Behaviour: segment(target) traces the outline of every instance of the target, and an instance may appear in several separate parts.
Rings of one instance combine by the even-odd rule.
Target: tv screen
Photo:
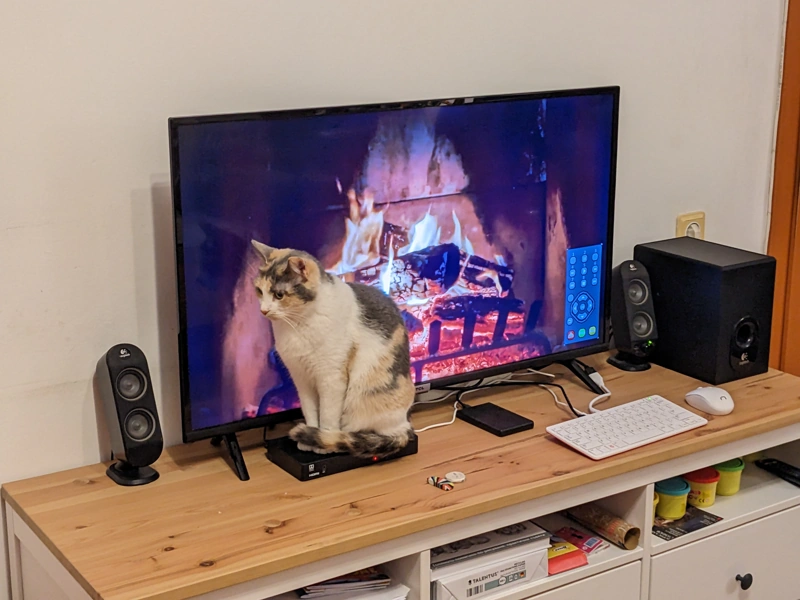
[[[310,252],[327,271],[347,281],[379,287],[398,304],[409,330],[413,378],[424,389],[587,354],[607,347],[607,279],[610,269],[618,100],[618,87],[586,90],[246,114],[169,119],[179,287],[181,386],[185,441],[301,416],[291,377],[275,351],[269,321],[261,315],[253,281],[260,261],[249,240]]]

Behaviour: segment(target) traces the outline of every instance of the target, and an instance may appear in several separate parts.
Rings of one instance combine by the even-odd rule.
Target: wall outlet
[[[687,213],[679,215],[676,222],[676,237],[681,237],[686,236],[701,239],[705,239],[705,214],[702,210],[697,212]]]

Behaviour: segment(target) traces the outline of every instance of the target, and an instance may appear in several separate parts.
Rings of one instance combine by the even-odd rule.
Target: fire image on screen
[[[193,431],[300,407],[291,379],[274,349],[270,322],[261,315],[252,282],[259,262],[249,243],[254,238],[275,247],[290,247],[310,252],[329,272],[345,280],[381,287],[399,306],[409,330],[413,376],[416,382],[428,382],[591,345],[601,336],[603,276],[608,239],[614,97],[600,94],[272,119],[227,120],[180,125],[176,135],[180,169],[180,214],[186,354],[191,402],[191,427]]]

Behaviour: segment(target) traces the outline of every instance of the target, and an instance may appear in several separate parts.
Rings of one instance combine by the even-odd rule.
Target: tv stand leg
[[[558,363],[566,367],[591,391],[599,395],[607,393],[594,381],[589,377],[590,373],[594,372],[594,369],[577,359],[570,359],[572,360],[558,361]]]
[[[250,479],[249,473],[239,444],[235,433],[230,433],[220,436],[216,436],[211,439],[212,446],[218,447],[224,440],[229,455],[232,462],[232,468],[240,480],[245,481]]]

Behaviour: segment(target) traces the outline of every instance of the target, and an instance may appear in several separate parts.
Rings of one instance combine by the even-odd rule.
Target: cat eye
[[[280,300],[284,297],[285,293],[282,291],[275,291],[274,290],[273,295],[276,300]]]
[[[261,297],[263,294],[262,290],[260,288],[256,287],[255,291],[256,291],[257,296]]]

